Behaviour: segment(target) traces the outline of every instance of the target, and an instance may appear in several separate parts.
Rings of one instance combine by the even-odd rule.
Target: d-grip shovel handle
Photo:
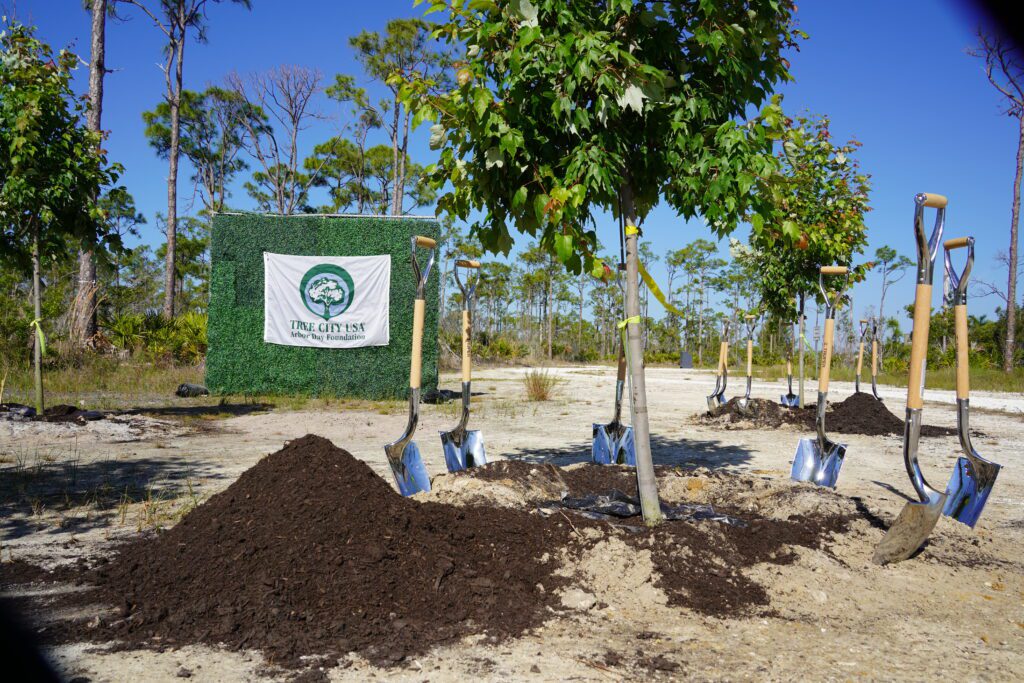
[[[425,285],[434,262],[435,256],[436,240],[423,236],[412,236],[411,241],[411,261],[417,285],[414,305],[413,328],[410,370],[410,389],[415,391],[420,389],[422,376],[422,347],[425,313]],[[430,249],[430,254],[426,267],[421,271],[416,255],[417,247]]]
[[[948,301],[953,304],[956,342],[956,398],[965,400],[969,398],[969,365],[968,324],[966,300],[967,281],[973,265],[974,255],[974,237],[963,237],[948,240],[944,243],[945,253],[945,268],[951,284]],[[961,248],[968,248],[967,260],[963,271],[958,275],[954,272],[949,252]]]

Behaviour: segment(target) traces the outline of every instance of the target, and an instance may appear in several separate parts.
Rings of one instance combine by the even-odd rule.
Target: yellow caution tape
[[[42,319],[36,319],[32,320],[28,327],[34,327],[38,343],[41,351],[41,355],[45,356],[46,352],[46,339],[40,324]]]

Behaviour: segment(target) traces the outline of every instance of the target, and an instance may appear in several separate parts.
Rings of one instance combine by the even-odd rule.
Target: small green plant
[[[523,380],[528,400],[533,401],[546,401],[550,400],[553,394],[554,388],[558,380],[545,369],[532,369],[526,373]]]

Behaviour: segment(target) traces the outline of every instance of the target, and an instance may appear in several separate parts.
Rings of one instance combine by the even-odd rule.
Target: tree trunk
[[[92,249],[79,251],[78,258],[79,268],[78,291],[71,317],[71,337],[76,344],[81,345],[96,334],[97,282],[95,257]],[[87,113],[87,128],[94,133],[100,133],[101,123],[103,92],[103,82],[105,74],[105,23],[107,8],[107,0],[93,0],[91,12],[91,46],[89,76],[89,90],[90,108]]]
[[[404,186],[406,182],[408,151],[408,142],[411,114],[410,110],[406,109],[404,118],[402,143],[399,149],[399,163],[397,183],[395,189],[395,215],[404,215]]]
[[[173,318],[175,311],[175,294],[176,230],[177,220],[176,209],[178,166],[180,146],[180,95],[182,88],[183,72],[183,58],[185,39],[185,19],[179,15],[180,20],[177,44],[174,46],[176,54],[174,67],[175,71],[173,85],[168,74],[168,93],[171,123],[169,155],[169,171],[167,183],[168,206],[166,224],[165,286],[163,312],[165,318]]]
[[[878,318],[881,329],[881,336],[878,347],[878,361],[877,359],[880,368],[883,360],[885,346],[884,341],[885,329],[884,306],[885,298],[888,285],[887,280],[888,272],[883,263],[882,278],[882,285],[879,309]]]
[[[804,398],[805,376],[805,346],[804,342],[805,334],[805,317],[804,313],[805,307],[805,298],[802,292],[799,298],[798,325],[798,332],[799,336],[796,342],[799,348],[799,406],[802,410],[805,406]]]
[[[1016,299],[1018,256],[1018,233],[1020,210],[1020,193],[1022,178],[1024,171],[1024,114],[1019,120],[1019,130],[1016,171],[1013,189],[1013,199],[1011,215],[1009,256],[1009,269],[1007,293],[1007,329],[1003,361],[1003,371],[1011,372],[1014,366],[1016,341],[1015,336],[1017,306]]]
[[[653,466],[644,370],[641,323],[627,324],[627,356],[629,360],[630,390],[630,400],[636,452],[636,467],[639,496],[644,520],[649,525],[656,525],[663,520]],[[626,264],[626,286],[625,315],[628,320],[640,315],[638,236],[632,226],[636,225],[632,188],[626,183],[621,190],[620,204],[627,231],[625,238]]]
[[[35,406],[37,415],[42,416],[44,412],[44,400],[42,376],[42,349],[39,341],[40,335],[35,325],[41,325],[41,293],[39,239],[39,228],[37,223],[33,231],[32,263],[33,267],[33,287],[34,325],[29,327],[33,334]]]
[[[395,200],[398,195],[397,187],[399,178],[399,143],[400,113],[401,107],[400,102],[396,96],[394,102],[394,109],[391,136],[393,160],[392,177],[392,186],[393,191],[391,199],[391,215],[400,215],[400,209]]]
[[[547,332],[547,357],[549,361],[553,359],[553,303],[552,299],[553,289],[553,276],[550,270],[550,262],[549,267],[547,289],[545,301],[545,312]]]

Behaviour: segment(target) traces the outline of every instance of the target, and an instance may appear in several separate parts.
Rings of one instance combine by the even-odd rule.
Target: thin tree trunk
[[[629,361],[629,374],[631,379],[630,396],[635,444],[638,489],[644,521],[649,525],[656,525],[663,520],[651,452],[649,419],[646,392],[641,326],[643,322],[627,324],[627,357]],[[626,290],[625,313],[627,320],[640,315],[638,234],[628,229],[625,238],[626,264]],[[621,190],[620,204],[627,228],[636,225],[632,188],[626,183]]]
[[[1019,131],[1016,172],[1014,181],[1010,233],[1009,260],[1009,269],[1007,293],[1007,330],[1003,361],[1003,371],[1008,372],[1012,371],[1014,366],[1016,341],[1015,336],[1017,306],[1016,299],[1018,252],[1018,233],[1020,210],[1020,193],[1022,178],[1024,171],[1024,114],[1019,120]]]
[[[402,215],[404,212],[404,187],[406,182],[408,151],[408,142],[411,114],[410,110],[406,109],[403,124],[403,134],[399,157],[398,181],[395,191],[395,215]]]
[[[36,222],[33,232],[32,264],[33,268],[33,300],[35,325],[41,325],[41,306],[40,258],[39,247],[39,228]],[[42,376],[42,350],[39,340],[40,335],[34,325],[30,328],[33,334],[35,406],[37,415],[44,415],[44,400]]]
[[[167,185],[168,208],[166,223],[165,287],[163,309],[164,317],[170,319],[175,315],[175,280],[177,209],[176,203],[180,138],[180,97],[183,79],[183,57],[185,41],[185,18],[179,14],[179,22],[175,54],[175,71],[173,84],[168,73],[168,93],[171,123],[169,155],[169,171]]]
[[[103,82],[105,74],[105,24],[107,8],[107,0],[93,0],[91,11],[91,45],[89,79],[89,90],[90,108],[87,113],[87,128],[94,133],[100,133],[101,123],[103,92]],[[71,315],[72,324],[71,335],[74,342],[81,345],[96,334],[97,326],[96,314],[97,302],[97,281],[95,257],[91,249],[79,250],[78,259],[79,268],[78,285],[78,295],[75,300],[75,309]]]
[[[804,313],[805,307],[805,295],[801,293],[799,299],[798,324],[798,339],[796,340],[799,350],[799,406],[802,410],[805,406],[804,398],[805,394],[805,345],[803,341],[805,337],[805,317]]]
[[[400,208],[395,200],[398,195],[398,191],[397,187],[399,179],[399,133],[400,111],[401,107],[397,96],[394,102],[393,125],[391,139],[392,144],[393,162],[392,175],[393,193],[391,199],[391,215],[400,215]]]

